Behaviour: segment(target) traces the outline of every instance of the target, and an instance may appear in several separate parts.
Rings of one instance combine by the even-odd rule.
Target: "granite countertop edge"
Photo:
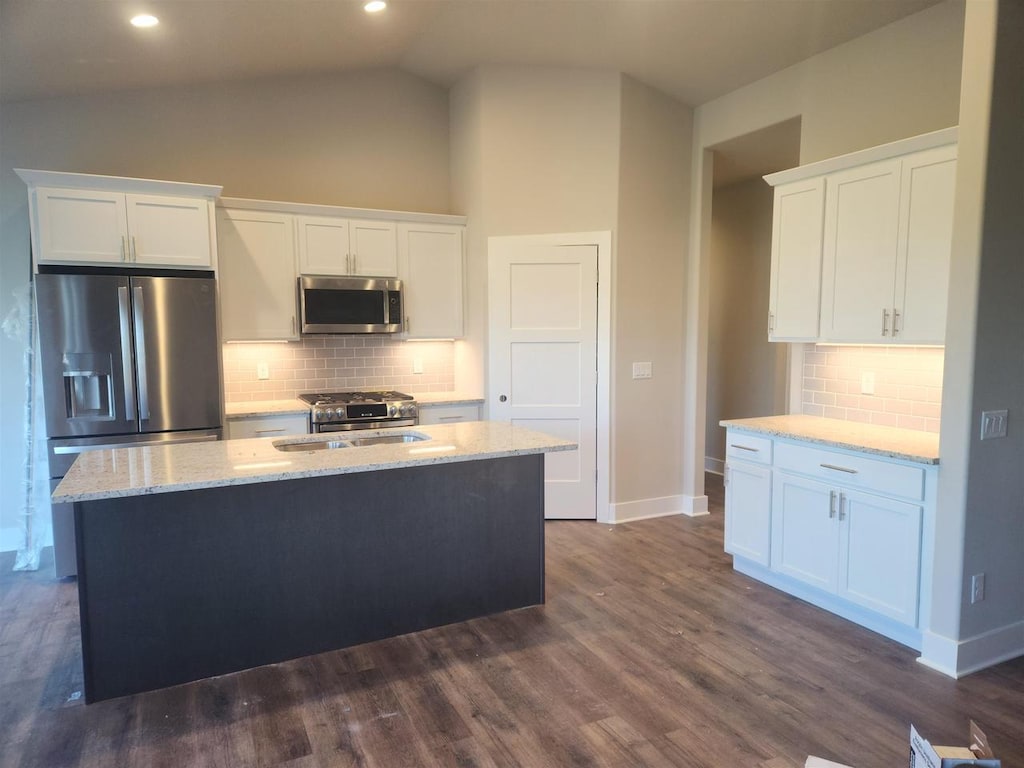
[[[727,428],[775,437],[792,439],[825,446],[851,450],[931,466],[939,466],[938,435],[893,427],[885,427],[814,416],[793,415],[721,420],[719,425]],[[909,443],[911,447],[899,443]]]
[[[284,438],[259,438],[94,451],[81,455],[50,498],[56,503],[72,503],[316,477],[501,458],[576,449],[578,444],[503,423],[485,422],[466,422],[455,425],[430,425],[405,429],[430,435],[430,440],[422,443],[395,444],[310,451],[281,452],[273,446],[282,440],[312,442],[324,439],[322,435],[296,435]],[[422,447],[443,446],[447,452],[434,454],[410,452]],[[385,433],[390,430],[364,431],[361,436]]]

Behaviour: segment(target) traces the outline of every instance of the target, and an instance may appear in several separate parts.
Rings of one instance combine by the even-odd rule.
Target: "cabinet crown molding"
[[[906,154],[958,143],[958,126],[948,128],[900,140],[766,175],[762,178],[772,187],[823,175],[848,168],[901,156]]]
[[[128,193],[193,197],[216,199],[222,191],[223,186],[182,182],[55,171],[24,169],[14,169],[15,173],[31,188],[38,187],[47,187],[112,191]]]
[[[468,217],[460,215],[359,208],[307,203],[289,202],[227,197],[222,197],[216,202],[219,208],[316,216],[412,222],[427,224],[445,224],[465,226]]]

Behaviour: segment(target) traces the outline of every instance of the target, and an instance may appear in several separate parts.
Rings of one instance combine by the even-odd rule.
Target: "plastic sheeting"
[[[24,440],[22,450],[23,483],[14,505],[20,517],[22,538],[16,554],[14,570],[38,570],[41,549],[52,542],[48,462],[46,447],[46,435],[38,352],[39,342],[32,298],[32,287],[29,283],[14,291],[15,304],[2,323],[3,333],[23,347],[25,378]]]

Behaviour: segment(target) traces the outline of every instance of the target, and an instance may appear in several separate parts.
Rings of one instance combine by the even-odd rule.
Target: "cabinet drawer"
[[[772,440],[742,432],[727,431],[726,452],[727,459],[733,459],[769,465],[772,463]]]
[[[308,416],[293,414],[278,414],[253,417],[236,417],[227,419],[227,434],[229,439],[255,438],[266,437],[280,437],[288,435],[305,434],[309,433]]]
[[[421,406],[419,412],[419,424],[440,424],[467,421],[475,421],[479,419],[479,407],[475,405],[459,406]]]
[[[913,499],[924,498],[925,476],[924,469],[860,455],[843,454],[823,449],[778,442],[774,447],[774,467],[819,479],[826,482],[886,495],[893,495]]]

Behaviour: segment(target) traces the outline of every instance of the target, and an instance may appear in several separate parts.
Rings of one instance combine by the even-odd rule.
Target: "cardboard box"
[[[956,768],[960,766],[979,766],[985,768],[1001,768],[1001,761],[995,758],[985,735],[973,720],[970,723],[970,747],[960,747],[933,746],[918,733],[912,724],[910,730],[910,753],[909,768]]]

